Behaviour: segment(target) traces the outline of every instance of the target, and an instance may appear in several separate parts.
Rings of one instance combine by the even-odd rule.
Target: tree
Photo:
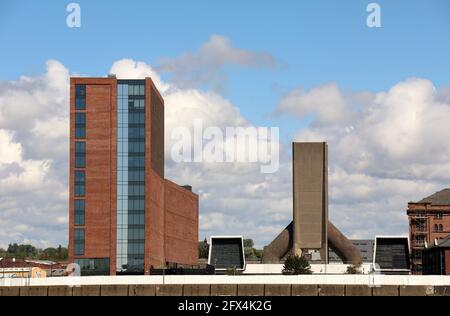
[[[289,256],[285,261],[282,273],[288,275],[308,274],[312,273],[309,262],[303,257],[301,257],[296,255],[294,256]]]
[[[202,241],[200,241],[198,246],[199,248],[199,258],[206,259],[208,258],[209,252],[209,245],[206,238]]]
[[[244,248],[252,248],[254,247],[254,243],[252,239],[245,239],[243,240]]]

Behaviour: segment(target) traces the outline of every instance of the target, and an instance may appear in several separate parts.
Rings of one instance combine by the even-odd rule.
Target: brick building
[[[428,248],[423,251],[423,274],[428,275],[450,275],[450,235],[444,239],[439,242],[435,245]]]
[[[426,245],[430,246],[435,244],[435,240],[439,242],[450,234],[450,189],[444,189],[436,193],[417,202],[412,202],[408,203],[408,208],[407,213],[409,220],[409,229],[411,261],[413,274],[422,274],[422,261],[423,251]]]
[[[81,266],[82,274],[148,274],[151,266],[160,266],[166,263],[196,264],[198,259],[198,196],[192,192],[188,186],[182,187],[164,178],[164,101],[151,79],[139,80],[119,80],[112,76],[105,78],[71,78],[70,85],[70,205],[69,228],[69,260]]]

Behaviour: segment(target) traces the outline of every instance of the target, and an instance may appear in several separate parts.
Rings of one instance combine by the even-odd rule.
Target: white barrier
[[[324,285],[328,284],[333,285],[367,285],[372,286],[393,285],[450,286],[450,276],[424,276],[402,275],[369,275],[301,275],[295,276],[273,275],[242,275],[238,276],[218,275],[181,275],[159,276],[96,276],[74,277],[24,278],[0,278],[0,286],[50,286],[65,285],[69,286],[88,285],[139,284],[319,284]]]

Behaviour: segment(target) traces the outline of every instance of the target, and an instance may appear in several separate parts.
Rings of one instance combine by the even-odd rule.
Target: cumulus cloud
[[[276,63],[275,58],[267,52],[256,52],[238,48],[233,46],[230,39],[221,35],[214,35],[195,52],[183,54],[177,57],[161,59],[156,69],[160,72],[169,74],[173,83],[182,88],[192,88],[207,85],[217,91],[223,91],[226,86],[226,76],[223,70],[228,66],[239,66],[255,68],[266,67],[273,67]]]
[[[300,118],[313,114],[315,115],[315,122],[318,124],[344,124],[352,118],[353,113],[348,102],[335,83],[331,83],[316,87],[308,91],[306,91],[301,88],[296,88],[290,91],[280,102],[277,108],[276,113],[288,112]]]
[[[280,170],[277,174],[261,174],[259,164],[251,163],[210,163],[206,162],[196,163],[192,162],[175,163],[171,158],[171,150],[177,139],[173,137],[172,131],[180,127],[184,127],[193,135],[194,121],[200,120],[204,128],[212,126],[220,129],[225,133],[226,127],[248,127],[253,126],[249,120],[241,115],[240,111],[228,100],[214,91],[208,91],[192,88],[182,88],[175,84],[162,81],[156,72],[150,65],[130,60],[121,60],[113,64],[110,71],[126,78],[143,78],[150,75],[155,80],[158,87],[164,87],[161,91],[165,101],[165,143],[166,177],[180,184],[190,184],[200,198],[200,238],[207,237],[214,234],[228,235],[233,234],[243,234],[256,239],[258,245],[263,245],[269,241],[280,227],[284,227],[290,219],[291,205],[291,182],[282,180],[290,175],[289,163],[285,158],[281,161]],[[189,142],[187,146],[193,145]]]
[[[406,203],[426,196],[448,185],[450,172],[449,134],[450,104],[447,90],[435,88],[429,80],[409,79],[397,84],[387,91],[343,93],[336,84],[327,84],[306,91],[298,88],[286,94],[277,107],[277,112],[291,114],[301,118],[309,116],[314,118],[309,126],[297,132],[294,138],[299,141],[328,141],[330,153],[330,217],[345,233],[354,238],[371,238],[376,234],[395,234],[407,232]],[[15,81],[0,81],[0,247],[10,242],[32,242],[39,246],[67,244],[68,192],[68,89],[69,71],[58,61],[48,61],[45,75],[34,77],[22,77]],[[165,98],[166,140],[166,177],[180,184],[191,184],[200,197],[200,238],[214,234],[242,234],[255,239],[256,245],[262,246],[271,241],[292,218],[292,180],[291,158],[282,145],[280,170],[273,174],[261,174],[258,163],[174,163],[170,158],[173,142],[171,131],[181,125],[191,129],[193,120],[201,119],[205,126],[215,126],[223,129],[229,126],[252,126],[251,120],[243,116],[231,102],[216,92],[162,80],[157,70],[146,63],[125,59],[114,63],[109,71],[121,78],[143,78],[150,75]],[[210,62],[216,65],[239,64],[251,66],[271,63],[265,61],[253,64],[242,54],[228,52],[221,62]],[[198,52],[215,56],[214,49],[207,45]],[[219,38],[218,42],[235,50],[228,41]]]
[[[405,212],[408,201],[418,200],[450,185],[450,127],[447,123],[450,119],[450,103],[446,96],[446,91],[438,91],[431,81],[417,78],[412,78],[398,83],[388,90],[377,93],[361,92],[346,95],[335,85],[325,85],[329,89],[318,88],[321,93],[315,93],[316,88],[297,97],[288,97],[297,94],[295,90],[280,102],[278,108],[281,112],[293,114],[302,117],[307,114],[314,115],[313,123],[296,133],[295,141],[325,141],[329,142],[330,186],[330,215],[345,232],[354,237],[371,237],[375,234],[407,234],[407,218]],[[353,107],[354,101],[358,98],[363,101],[359,107]]]
[[[15,81],[0,82],[0,246],[5,247],[10,242],[29,242],[42,247],[60,244],[67,245],[68,211],[69,102],[69,71],[58,61],[48,61],[45,74],[35,77],[22,77]],[[109,71],[119,78],[140,78],[151,77],[165,98],[166,126],[166,171],[167,177],[181,184],[188,183],[193,185],[201,200],[200,236],[208,236],[212,234],[243,234],[256,239],[264,232],[276,230],[277,222],[282,226],[289,218],[289,184],[274,175],[262,175],[257,164],[173,163],[170,158],[170,148],[174,141],[170,136],[170,130],[183,125],[191,130],[193,120],[200,119],[206,127],[251,126],[251,124],[230,101],[214,92],[182,87],[162,80],[157,72],[148,64],[125,58],[114,63]],[[253,64],[236,48],[236,54],[229,52],[228,62]],[[280,167],[287,174],[286,163]],[[251,220],[259,216],[263,218],[258,221]],[[265,243],[273,236],[267,236]]]
[[[0,82],[0,246],[6,247],[8,242],[21,242],[32,241],[39,246],[67,244],[67,235],[68,167],[68,144],[69,126],[68,85],[69,79],[68,70],[58,61],[48,61],[46,74],[36,77],[22,77],[15,81]]]

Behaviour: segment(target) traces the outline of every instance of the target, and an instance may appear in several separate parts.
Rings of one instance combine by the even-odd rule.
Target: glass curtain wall
[[[145,196],[145,80],[118,80],[118,124],[117,181],[117,244],[116,273],[121,274],[144,274],[144,236]]]

